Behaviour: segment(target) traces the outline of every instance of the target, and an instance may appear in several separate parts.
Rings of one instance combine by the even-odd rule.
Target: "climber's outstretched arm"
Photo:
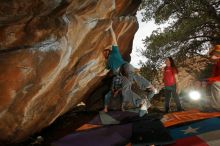
[[[114,30],[113,32],[112,24],[110,28],[111,35],[113,39],[112,45],[117,46],[118,46],[116,36]]]

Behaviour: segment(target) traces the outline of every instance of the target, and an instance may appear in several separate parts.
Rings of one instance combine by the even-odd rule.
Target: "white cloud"
[[[141,61],[144,62],[147,60],[145,57],[141,56],[141,55],[138,51],[138,49],[143,49],[144,47],[143,41],[141,41],[147,37],[145,36],[150,36],[153,31],[160,27],[162,26],[160,26],[155,24],[154,21],[149,21],[148,23],[144,22],[141,21],[142,17],[143,18],[141,14],[141,11],[138,11],[136,17],[137,15],[139,26],[139,28],[135,35],[133,43],[133,49],[131,55],[131,64],[136,67],[139,68],[140,68],[140,65],[137,64]],[[162,29],[164,25],[165,26],[164,24],[162,27]]]

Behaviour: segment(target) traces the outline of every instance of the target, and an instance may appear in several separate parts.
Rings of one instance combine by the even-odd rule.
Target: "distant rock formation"
[[[134,35],[138,28],[137,20],[135,14],[141,1],[139,0],[34,0],[20,0],[18,1],[0,1],[0,140],[4,142],[15,142],[19,141],[49,125],[58,117],[72,108],[80,102],[96,88],[104,77],[99,75],[103,74],[105,67],[105,60],[102,54],[104,49],[111,46],[112,39],[109,32],[104,30],[111,24],[109,20],[113,20],[113,26],[123,57],[129,60]]]
[[[194,82],[196,81],[200,81],[207,78],[211,75],[211,68],[212,64],[209,59],[203,57],[197,56],[195,57],[189,58],[185,60],[185,61],[178,65],[178,71],[179,71],[178,75],[179,83],[179,89],[182,90],[191,86],[193,86]],[[163,77],[163,71],[161,71],[152,83],[157,86],[163,85],[162,79]]]
[[[198,56],[195,57],[186,59],[185,61],[180,64],[178,64],[178,71],[179,71],[178,75],[179,83],[178,81],[181,104],[185,110],[193,108],[200,108],[199,105],[201,101],[197,101],[193,102],[193,101],[189,99],[185,99],[185,97],[181,97],[183,93],[188,93],[188,91],[198,88],[198,81],[202,82],[206,79],[211,76],[212,63],[209,59]],[[154,99],[155,99],[152,103],[153,106],[158,108],[163,111],[164,109],[164,97],[163,92],[160,92],[160,94],[156,95]],[[162,78],[163,80],[163,72],[161,71],[158,76],[152,83],[158,87],[162,85],[163,85]],[[176,106],[172,98],[171,101],[171,109],[175,109],[177,108],[172,108]],[[205,98],[203,94],[203,100],[206,100],[207,96]],[[201,83],[201,89],[206,87],[204,87]]]

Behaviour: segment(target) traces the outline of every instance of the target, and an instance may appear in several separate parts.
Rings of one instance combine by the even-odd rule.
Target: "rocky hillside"
[[[111,46],[112,38],[109,32],[104,30],[111,25],[110,21],[113,21],[113,28],[117,38],[123,57],[129,60],[134,33],[137,31],[138,25],[135,15],[141,0],[34,0],[22,0],[14,1],[0,1],[0,140],[4,142],[16,142],[24,139],[29,135],[36,132],[49,125],[58,117],[72,108],[80,102],[96,88],[102,82],[105,65],[105,60],[102,54],[104,49]]]
[[[183,62],[178,64],[178,68],[179,74],[178,72],[179,86],[180,90],[183,90],[191,86],[196,82],[194,81],[201,81],[207,78],[211,75],[211,68],[212,64],[209,60],[209,59],[198,56],[197,57],[189,58]],[[158,87],[162,85],[163,85],[162,79],[163,77],[163,70],[162,68],[158,76],[154,79],[153,84],[157,86]]]

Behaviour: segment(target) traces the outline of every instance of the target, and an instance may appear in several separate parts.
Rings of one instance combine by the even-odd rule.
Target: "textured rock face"
[[[20,0],[18,1],[0,1],[0,141],[15,142],[24,139],[29,135],[36,132],[52,123],[55,119],[73,107],[100,84],[102,77],[98,75],[103,74],[105,66],[105,60],[102,54],[103,49],[111,46],[112,38],[109,32],[104,30],[111,24],[109,20],[113,20],[113,27],[119,43],[120,50],[125,58],[129,59],[134,34],[138,26],[135,16],[140,0],[40,0]]]

